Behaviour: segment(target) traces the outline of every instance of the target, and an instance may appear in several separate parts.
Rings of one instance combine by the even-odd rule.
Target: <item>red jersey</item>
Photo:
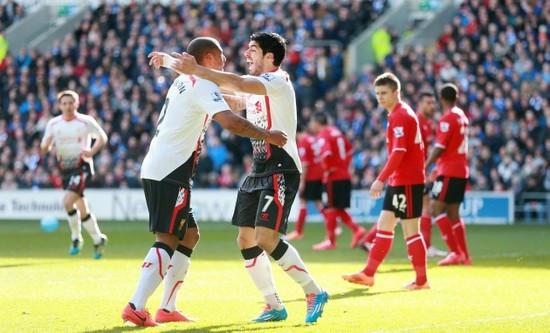
[[[317,138],[321,153],[321,163],[324,170],[327,174],[327,178],[323,181],[347,180],[352,178],[349,171],[352,155],[352,146],[348,139],[343,134],[340,130],[333,126],[327,126],[318,134]]]
[[[416,114],[419,122],[419,126],[422,137],[422,139],[424,146],[425,155],[425,159],[427,159],[428,155],[428,151],[434,140],[434,128],[433,121],[430,119],[425,117],[420,112]]]
[[[395,186],[425,184],[425,154],[418,119],[410,106],[403,102],[399,102],[388,117],[388,126],[386,134],[386,138],[388,154],[398,150],[405,151],[405,155],[397,168],[389,178],[389,186]]]
[[[463,110],[455,106],[451,109],[445,112],[438,124],[436,131],[436,139],[435,146],[444,149],[437,162],[437,174],[441,175],[460,178],[469,178],[469,171],[467,158],[468,148],[469,122]]]
[[[323,169],[320,162],[320,147],[315,137],[309,134],[305,133],[299,140],[297,143],[299,156],[303,167],[307,167],[307,172],[305,175],[305,180],[307,181],[322,180],[323,176]]]

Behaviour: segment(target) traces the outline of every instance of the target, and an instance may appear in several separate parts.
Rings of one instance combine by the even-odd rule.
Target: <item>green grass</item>
[[[468,234],[474,265],[470,267],[436,267],[436,259],[430,259],[428,273],[432,289],[428,291],[408,292],[401,289],[401,285],[412,280],[413,274],[399,229],[392,251],[377,273],[375,287],[369,289],[349,284],[341,279],[340,274],[358,271],[366,263],[363,251],[348,249],[349,231],[345,230],[337,250],[326,252],[313,252],[310,246],[323,237],[322,225],[316,224],[306,225],[306,239],[294,242],[313,276],[332,295],[323,316],[316,325],[304,325],[305,303],[301,289],[274,264],[273,269],[277,286],[289,312],[289,319],[280,323],[257,324],[248,322],[259,313],[263,305],[261,294],[254,287],[242,264],[242,260],[235,241],[237,230],[226,223],[201,223],[201,241],[192,258],[191,268],[178,298],[178,307],[187,315],[198,320],[194,323],[171,324],[145,330],[152,332],[373,332],[550,332],[550,225],[468,226]],[[69,231],[64,222],[59,230],[50,234],[39,231],[38,222],[18,221],[0,221],[0,332],[131,332],[143,329],[122,324],[120,312],[134,292],[143,258],[154,240],[144,222],[101,222],[102,229],[110,238],[105,257],[98,261],[92,259],[91,241],[87,237],[81,256],[68,257]],[[160,287],[147,304],[153,314],[157,309],[161,295]],[[435,227],[434,240],[437,246],[444,248]]]

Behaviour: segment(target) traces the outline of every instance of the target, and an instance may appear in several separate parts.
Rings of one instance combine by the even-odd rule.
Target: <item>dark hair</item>
[[[274,57],[273,65],[279,67],[285,57],[286,51],[286,41],[283,37],[276,33],[270,32],[259,32],[251,35],[249,40],[257,42],[262,51],[264,55],[268,53],[273,53]]]
[[[328,120],[327,116],[324,112],[320,111],[317,111],[319,112],[315,112],[312,116],[312,119],[322,125],[325,126],[328,124]]]
[[[393,91],[401,89],[401,85],[399,80],[394,74],[390,73],[383,73],[376,78],[374,82],[374,86],[389,86]]]
[[[424,90],[420,92],[418,96],[418,99],[421,100],[425,97],[435,97],[435,95],[432,91],[426,90]]]
[[[457,86],[451,83],[448,83],[443,85],[441,89],[440,94],[441,99],[452,103],[455,103],[458,97],[459,92]]]
[[[191,55],[194,56],[198,64],[202,66],[205,56],[209,53],[218,53],[222,52],[221,47],[218,41],[213,38],[209,37],[199,37],[194,39],[188,44],[186,52]]]

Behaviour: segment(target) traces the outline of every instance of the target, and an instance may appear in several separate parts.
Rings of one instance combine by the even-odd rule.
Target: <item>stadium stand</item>
[[[345,49],[350,40],[380,16],[389,5],[383,0],[368,1],[304,2],[225,2],[207,1],[168,5],[131,3],[127,6],[105,3],[87,12],[84,19],[73,33],[54,43],[47,53],[22,49],[16,54],[8,54],[1,76],[0,119],[0,181],[2,188],[31,188],[60,187],[59,174],[52,156],[39,157],[38,142],[47,120],[56,114],[54,96],[58,90],[68,88],[78,91],[82,100],[81,110],[101,121],[110,138],[108,146],[97,158],[96,187],[139,187],[139,168],[149,143],[167,89],[174,75],[166,70],[153,70],[148,66],[146,56],[152,49],[179,52],[194,37],[204,35],[216,37],[222,41],[227,59],[226,70],[244,73],[243,52],[251,31],[264,30],[279,32],[290,41],[286,67],[294,80],[299,103],[300,118],[303,122],[316,110],[326,110],[355,145],[353,188],[366,188],[374,180],[385,157],[385,113],[377,107],[372,88],[373,78],[383,71],[393,71],[403,81],[403,99],[414,106],[417,93],[424,89],[436,90],[442,82],[455,82],[463,91],[460,102],[471,120],[471,189],[498,191],[511,190],[516,193],[520,206],[536,213],[539,205],[545,205],[545,193],[550,190],[549,154],[550,148],[550,108],[549,104],[550,62],[549,24],[550,2],[541,0],[522,2],[508,0],[492,1],[464,0],[457,15],[444,29],[437,43],[431,47],[407,47],[399,53],[396,48],[378,64],[367,66],[359,73],[344,78]],[[207,147],[202,154],[196,178],[197,187],[235,187],[250,163],[250,146],[247,141],[212,126],[207,133]],[[393,35],[393,44],[406,37]]]

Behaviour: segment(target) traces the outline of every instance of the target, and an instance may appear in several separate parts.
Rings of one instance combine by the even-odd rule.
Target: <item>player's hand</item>
[[[180,73],[191,75],[195,74],[198,67],[195,57],[189,54],[184,52],[182,53],[172,52],[171,56],[175,59],[171,67],[175,70]]]
[[[153,68],[159,69],[162,65],[163,67],[163,59],[165,55],[167,56],[169,55],[163,52],[152,51],[148,56],[149,59],[150,57],[149,64],[149,65],[155,67]]]
[[[286,143],[288,138],[286,133],[285,133],[281,131],[275,130],[273,131],[269,131],[269,135],[266,140],[269,143],[275,145],[280,148],[284,146]]]
[[[370,188],[370,195],[372,199],[378,199],[381,197],[381,193],[383,189],[384,185],[384,183],[380,182],[377,178],[373,183]]]
[[[83,149],[81,155],[86,158],[90,158],[94,156],[93,155],[90,149]]]

